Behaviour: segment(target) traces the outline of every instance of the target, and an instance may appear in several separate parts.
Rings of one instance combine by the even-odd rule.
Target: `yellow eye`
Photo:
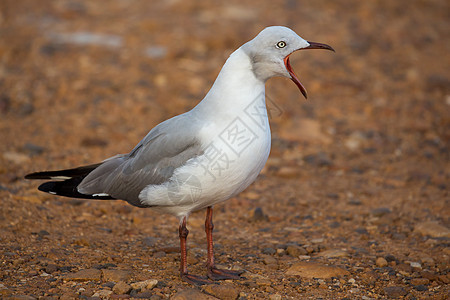
[[[280,41],[276,44],[277,48],[282,48],[286,47],[286,42],[282,41]]]

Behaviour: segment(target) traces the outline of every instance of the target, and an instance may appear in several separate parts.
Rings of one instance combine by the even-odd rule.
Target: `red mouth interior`
[[[289,55],[284,58],[284,61],[286,68],[288,71],[291,77],[291,79],[297,86],[300,90],[306,99],[307,98],[307,94],[306,90],[300,82],[295,73],[291,65],[290,66]]]

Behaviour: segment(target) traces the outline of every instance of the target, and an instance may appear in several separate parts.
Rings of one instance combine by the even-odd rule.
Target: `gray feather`
[[[117,199],[123,199],[136,206],[142,206],[138,197],[140,192],[148,185],[158,185],[168,181],[173,174],[175,169],[183,165],[190,159],[202,154],[203,152],[200,143],[196,138],[197,134],[196,126],[192,126],[192,120],[188,121],[187,113],[170,119],[156,126],[149,133],[130,153],[113,157],[105,161],[87,176],[83,180],[77,188],[80,193],[87,194],[106,193]],[[182,130],[188,127],[186,122],[190,121],[190,131]]]

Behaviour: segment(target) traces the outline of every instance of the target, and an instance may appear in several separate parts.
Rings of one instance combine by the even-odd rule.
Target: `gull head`
[[[289,56],[296,51],[306,49],[322,49],[334,51],[332,47],[325,44],[307,41],[300,37],[292,30],[286,27],[280,26],[272,26],[264,29],[252,40],[243,45],[241,48],[249,57],[251,61],[253,71],[256,77],[264,82],[273,77],[280,76],[290,78],[297,86],[306,99],[307,95],[306,90],[300,82],[291,65],[289,60]]]

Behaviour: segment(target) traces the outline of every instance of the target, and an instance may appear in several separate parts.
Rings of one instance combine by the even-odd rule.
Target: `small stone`
[[[409,276],[412,272],[413,271],[411,266],[409,264],[403,263],[401,263],[397,265],[396,268],[399,272],[400,273],[406,276]]]
[[[316,250],[311,246],[306,246],[305,249],[307,252],[307,254],[310,254],[314,252]]]
[[[319,257],[332,258],[344,257],[348,257],[349,255],[347,251],[346,250],[336,249],[331,249],[320,252],[318,255]]]
[[[269,296],[269,300],[281,300],[282,298],[282,296],[278,294],[273,294]]]
[[[422,277],[427,279],[431,281],[435,281],[437,279],[437,275],[436,274],[429,271],[422,271],[421,273],[420,271],[420,276],[422,276]]]
[[[271,286],[271,283],[270,279],[264,278],[257,278],[256,280],[256,284],[259,286]]]
[[[276,250],[274,248],[268,247],[266,249],[265,247],[262,251],[263,254],[272,255],[276,253]]]
[[[166,256],[166,253],[163,251],[158,251],[154,253],[153,256],[155,259],[162,258]]]
[[[302,262],[297,263],[293,265],[286,271],[286,275],[297,275],[308,278],[320,278],[324,279],[333,277],[337,277],[347,275],[350,273],[346,270],[338,267],[333,266],[329,266],[313,262]]]
[[[414,269],[416,269],[421,270],[422,268],[421,264],[417,262],[410,262],[410,266]]]
[[[426,278],[414,278],[412,279],[411,280],[411,284],[415,286],[420,285],[425,285],[429,284],[430,280]]]
[[[427,291],[428,289],[429,288],[424,285],[418,285],[413,288],[416,289],[418,291]]]
[[[131,286],[133,289],[140,290],[149,290],[153,289],[158,283],[158,280],[154,279],[148,279],[148,280],[132,283]]]
[[[157,238],[153,237],[144,237],[142,241],[145,246],[149,247],[153,247],[155,246],[157,242]]]
[[[422,257],[421,258],[421,262],[424,264],[433,266],[434,264],[435,266],[435,261],[432,257],[426,256]]]
[[[64,279],[66,280],[75,281],[100,281],[101,275],[101,271],[97,269],[85,269],[79,271],[75,273],[72,273],[65,275]]]
[[[446,275],[440,275],[437,277],[439,281],[444,282],[442,283],[449,284],[450,282],[450,275],[448,274]]]
[[[264,264],[269,265],[273,264],[277,264],[277,260],[272,256],[270,255],[265,255],[263,260]]]
[[[215,297],[205,294],[201,292],[197,289],[191,288],[193,289],[187,289],[179,292],[174,295],[171,299],[172,300],[193,300],[191,299],[200,300],[218,300]]]
[[[116,294],[126,294],[130,292],[131,290],[131,286],[126,283],[122,281],[119,281],[117,284],[116,283],[112,289],[112,291]]]
[[[383,289],[386,296],[390,297],[391,298],[396,298],[404,296],[408,293],[407,292],[403,287],[397,286],[389,286],[391,287],[386,287]]]
[[[257,207],[252,211],[250,216],[250,220],[254,222],[265,221],[269,220],[268,219],[267,215],[265,215],[261,207]]]
[[[123,281],[125,282],[129,280],[131,276],[131,272],[127,270],[116,270],[106,269],[102,269],[101,272],[103,281],[106,282],[110,281],[115,282]]]
[[[276,176],[278,176],[284,178],[294,178],[300,175],[300,170],[298,167],[284,166],[283,166],[276,172]]]
[[[211,284],[213,285],[208,285],[204,287],[203,291],[216,297],[223,300],[233,300],[237,299],[239,295],[239,291],[234,286],[225,284],[221,285],[215,284]]]
[[[424,222],[420,223],[415,226],[414,231],[425,236],[428,236],[436,238],[444,237],[446,238],[450,238],[450,230],[446,227],[442,225],[441,226],[438,222],[428,221],[429,222]]]
[[[314,238],[316,239],[311,239],[311,243],[315,244],[319,244],[324,242],[324,238]]]
[[[386,207],[382,207],[374,209],[370,212],[373,216],[377,217],[381,217],[392,212],[391,209],[390,209]]]
[[[300,260],[309,260],[311,257],[312,256],[306,255],[301,255],[297,258]]]
[[[3,158],[9,161],[19,165],[27,162],[31,159],[30,158],[29,156],[22,153],[14,152],[6,152],[4,153],[3,154]]]
[[[387,262],[391,262],[393,261],[395,262],[397,260],[396,257],[390,254],[389,254],[385,256],[385,260],[386,258]]]
[[[23,145],[23,150],[33,156],[34,155],[39,155],[43,153],[44,149],[43,147],[30,143],[25,143],[24,147]]]
[[[153,296],[155,296],[149,291],[142,291],[144,292],[139,292],[135,294],[134,294],[132,298],[136,298],[149,299]]]
[[[15,295],[10,297],[7,299],[16,300],[36,300],[37,298],[27,295]]]
[[[54,264],[48,264],[45,268],[45,272],[50,274],[57,271],[58,270],[58,266]]]
[[[283,248],[280,248],[276,249],[276,254],[280,256],[283,256],[285,254],[285,250]]]
[[[98,290],[100,291],[96,291],[92,296],[92,297],[96,297],[104,299],[108,299],[111,295],[114,292],[110,290]],[[76,298],[78,298],[77,296]]]
[[[87,138],[83,138],[80,144],[84,147],[104,147],[108,145],[108,141],[106,140],[100,139],[97,137],[85,137]]]
[[[287,254],[294,257],[297,257],[301,255],[306,255],[308,252],[302,247],[295,245],[291,245],[286,248],[286,250]]]
[[[361,234],[368,234],[368,233],[367,229],[363,228],[356,228],[355,231],[356,233]]]
[[[386,259],[382,257],[378,257],[376,260],[376,265],[379,267],[385,267],[389,264],[388,263]]]

